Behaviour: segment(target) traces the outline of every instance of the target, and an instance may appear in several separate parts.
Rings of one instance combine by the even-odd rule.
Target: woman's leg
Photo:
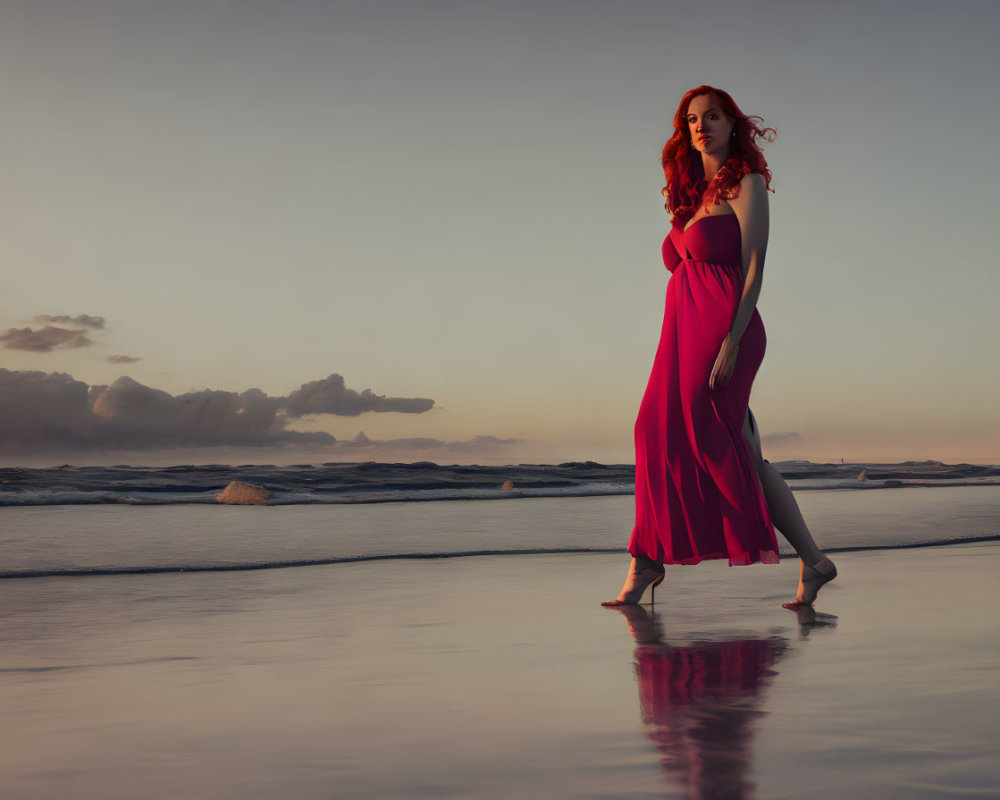
[[[832,563],[818,547],[803,517],[792,492],[778,470],[769,462],[763,461],[758,428],[749,409],[743,428],[743,434],[750,447],[774,525],[793,547],[800,558],[802,565],[799,588],[796,598],[797,602],[811,603],[822,584],[834,578],[836,573]]]

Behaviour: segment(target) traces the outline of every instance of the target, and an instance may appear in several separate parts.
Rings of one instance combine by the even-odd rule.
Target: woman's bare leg
[[[792,492],[779,472],[773,465],[762,458],[759,433],[753,416],[749,411],[743,427],[743,434],[750,447],[768,506],[775,526],[794,548],[802,563],[799,587],[796,597],[797,602],[811,602],[820,586],[833,577],[827,577],[831,572],[835,575],[833,564],[818,547],[803,517]]]

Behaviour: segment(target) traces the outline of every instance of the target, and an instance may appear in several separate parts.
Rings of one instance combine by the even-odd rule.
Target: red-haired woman
[[[635,427],[636,463],[636,522],[628,548],[633,560],[622,591],[612,606],[638,603],[648,585],[657,586],[664,578],[664,564],[693,564],[708,559],[728,558],[730,565],[778,562],[774,528],[778,527],[803,562],[794,607],[812,604],[821,586],[836,577],[836,566],[817,547],[786,483],[773,465],[762,459],[759,432],[748,405],[753,380],[765,353],[765,333],[757,307],[768,236],[768,192],[771,174],[756,140],[773,141],[774,129],[758,127],[761,119],[744,115],[727,93],[706,85],[685,93],[674,118],[674,131],[661,156],[667,182],[663,192],[673,225],[663,245],[663,261],[670,272],[661,337]]]

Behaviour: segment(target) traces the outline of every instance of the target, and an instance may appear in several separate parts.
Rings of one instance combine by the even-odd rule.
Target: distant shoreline
[[[622,469],[634,469],[634,463],[606,463],[589,460],[560,462],[523,462],[506,464],[442,463],[424,460],[406,461],[345,460],[339,461],[306,462],[291,464],[276,464],[269,462],[246,462],[242,464],[229,464],[220,462],[200,463],[178,463],[158,465],[135,463],[121,463],[110,465],[81,463],[75,464],[65,463],[42,466],[31,466],[15,463],[0,466],[0,473],[7,470],[109,469],[175,470],[180,469],[230,469],[268,467],[281,469],[378,465],[405,467],[447,468],[448,467],[498,469],[513,467],[547,467],[570,468],[588,467]],[[961,462],[949,463],[931,459],[925,460],[883,461],[879,460],[861,461],[814,461],[810,459],[770,460],[778,467],[836,468],[840,469],[885,468],[903,468],[926,469],[939,468],[952,469],[968,467],[994,469],[1000,473],[1000,463],[974,462]]]

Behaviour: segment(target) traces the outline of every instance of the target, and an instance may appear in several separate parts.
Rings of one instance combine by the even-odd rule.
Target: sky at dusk
[[[487,0],[481,2],[293,0],[0,0],[0,102],[4,108],[0,320],[0,464],[382,461],[499,462],[632,461],[632,428],[659,336],[666,280],[659,247],[668,230],[659,157],[682,93],[702,83],[720,86],[779,133],[765,151],[774,176],[770,235],[760,307],[769,345],[751,400],[769,459],[1000,461],[997,212],[1000,4],[992,2],[646,2]]]

